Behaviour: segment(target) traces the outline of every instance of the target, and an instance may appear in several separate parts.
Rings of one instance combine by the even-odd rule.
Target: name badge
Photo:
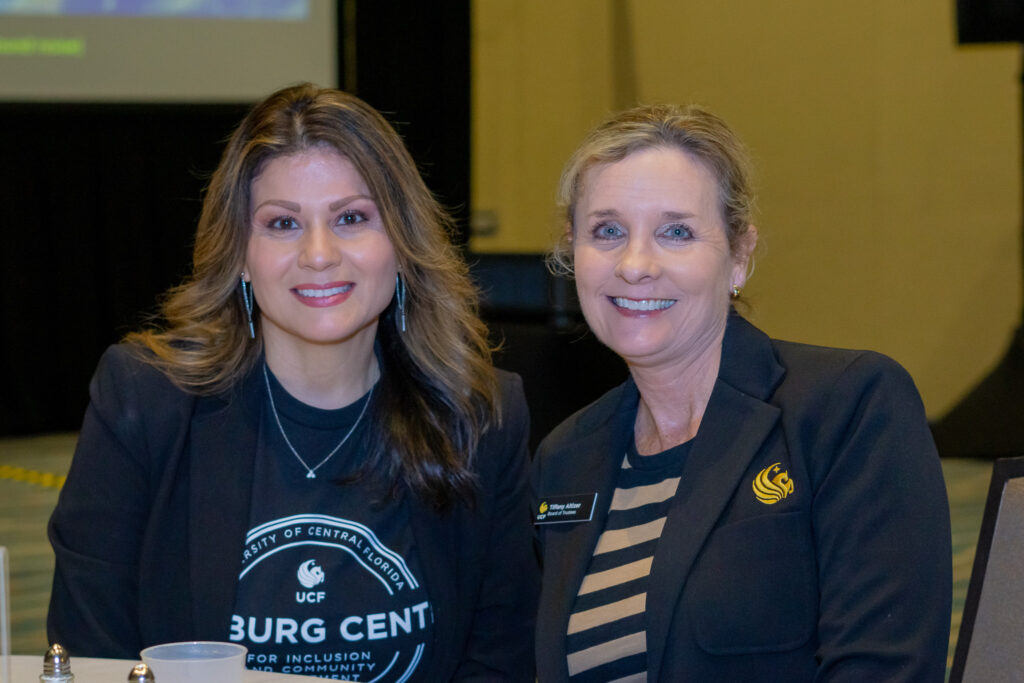
[[[586,522],[591,520],[597,497],[596,493],[544,497],[541,499],[536,508],[535,524],[548,524],[578,522]]]

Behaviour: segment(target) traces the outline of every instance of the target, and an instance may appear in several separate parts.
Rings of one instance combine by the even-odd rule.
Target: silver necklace
[[[372,396],[373,385],[368,393],[365,402],[357,419],[350,429],[337,445],[315,467],[310,468],[299,454],[289,439],[284,429],[274,402],[266,364],[263,365],[263,372],[271,409],[277,425],[285,442],[295,457],[307,472],[306,478],[316,479],[315,471],[331,459],[347,441],[360,423]]]

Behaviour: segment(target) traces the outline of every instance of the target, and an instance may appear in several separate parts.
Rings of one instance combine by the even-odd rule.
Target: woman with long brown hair
[[[69,475],[49,527],[57,563],[48,623],[50,636],[74,654],[134,658],[141,647],[170,640],[231,640],[247,646],[249,668],[364,680],[454,680],[484,673],[509,680],[532,680],[531,635],[538,579],[531,543],[525,470],[528,421],[519,378],[494,370],[467,268],[448,238],[449,219],[428,191],[398,135],[378,112],[351,95],[305,84],[278,91],[254,107],[234,133],[207,191],[196,237],[192,277],[168,294],[162,308],[165,325],[135,333],[105,353],[90,387],[91,400]]]

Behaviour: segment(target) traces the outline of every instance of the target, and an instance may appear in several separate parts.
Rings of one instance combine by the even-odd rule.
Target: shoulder
[[[855,393],[882,384],[916,392],[909,375],[895,360],[873,351],[828,347],[773,339],[736,313],[730,315],[725,334],[719,380],[744,393],[769,402],[776,402],[781,395],[793,399],[802,396],[814,399],[816,394],[831,394],[837,392]]]
[[[909,373],[896,361],[880,353],[869,351],[828,348],[774,341],[778,362],[785,367],[785,375],[769,401],[780,408],[786,430],[794,444],[800,443],[805,453],[816,454],[811,465],[817,479],[823,476],[830,460],[825,454],[838,455],[851,448],[858,453],[859,462],[865,467],[870,460],[885,468],[896,462],[906,469],[913,453],[927,454],[927,461],[933,460],[934,448],[922,400]]]
[[[499,369],[495,369],[497,381],[497,391],[495,397],[496,404],[498,408],[500,418],[498,424],[499,430],[506,430],[510,428],[515,428],[520,421],[527,420],[527,406],[521,377],[516,373]]]
[[[865,393],[882,391],[895,392],[900,396],[917,396],[917,390],[909,373],[897,362],[888,356],[874,351],[834,348],[776,340],[771,341],[779,363],[785,370],[784,378],[776,393],[784,396],[826,393],[836,396],[856,397]]]
[[[176,386],[170,378],[149,361],[150,351],[129,342],[109,346],[102,355],[92,380],[90,391],[95,400],[96,394],[107,396],[128,393],[138,393],[149,396],[154,393],[179,394],[187,394],[184,390]]]
[[[521,377],[517,373],[496,369],[497,387],[494,399],[497,407],[497,419],[492,419],[490,425],[482,434],[481,449],[490,450],[507,447],[509,439],[516,439],[518,435],[527,433],[529,429],[529,416]]]
[[[725,383],[741,392],[778,409],[787,438],[803,445],[805,452],[831,452],[857,435],[873,434],[910,439],[925,449],[931,443],[923,405],[910,374],[893,359],[873,351],[826,347],[773,339],[737,316],[727,329],[720,379],[725,375]],[[715,419],[726,420],[731,417],[718,415]]]
[[[177,386],[170,378],[147,359],[148,351],[134,344],[122,343],[108,347],[101,357],[90,384],[90,402],[94,408],[109,419],[116,419],[119,429],[128,430],[141,429],[170,420],[177,420],[180,416],[189,413],[197,397]]]
[[[475,473],[480,479],[480,485],[486,490],[492,491],[515,480],[520,476],[516,472],[526,470],[529,430],[529,416],[521,379],[519,375],[511,372],[497,370],[498,392],[496,399],[498,410],[497,419],[492,419],[489,426],[481,434],[471,461]]]
[[[515,399],[523,397],[523,385],[521,377],[516,373],[509,371],[495,368],[495,372],[497,379],[498,390],[500,398],[504,401],[506,399]]]

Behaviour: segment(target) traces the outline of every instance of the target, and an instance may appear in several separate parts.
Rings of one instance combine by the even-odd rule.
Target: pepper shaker
[[[140,663],[134,666],[127,679],[131,683],[154,683],[156,679],[149,667],[144,663]]]
[[[73,683],[74,679],[74,675],[71,670],[70,662],[70,658],[66,650],[59,644],[54,643],[49,649],[44,657],[43,664],[43,673],[39,676],[40,683]]]

